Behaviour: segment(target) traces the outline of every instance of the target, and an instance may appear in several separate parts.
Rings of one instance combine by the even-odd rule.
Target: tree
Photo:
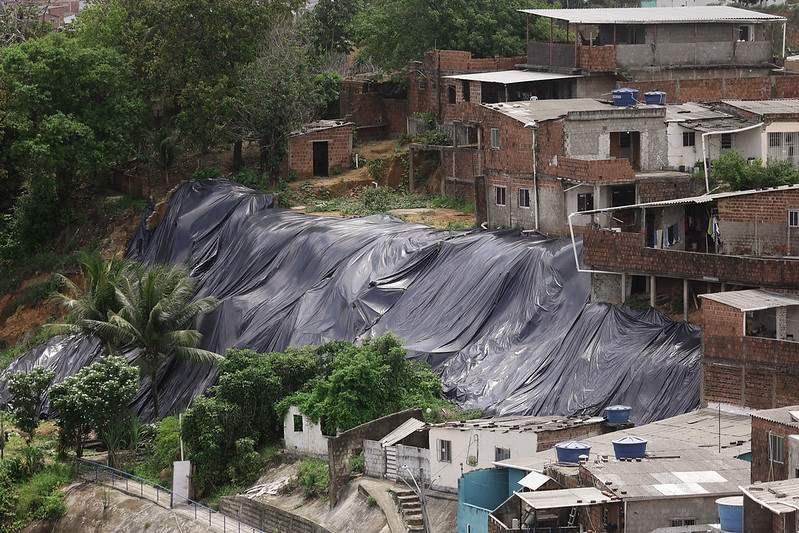
[[[761,159],[757,158],[750,162],[744,159],[739,151],[730,150],[720,155],[714,162],[712,169],[713,180],[725,182],[733,190],[743,190],[792,184],[799,182],[799,171],[786,161],[771,159],[764,165]]]
[[[361,424],[403,409],[434,407],[441,403],[442,388],[439,379],[426,364],[408,360],[400,340],[394,334],[389,333],[372,339],[367,339],[359,346],[341,340],[319,348],[330,354],[330,373],[325,378],[314,381],[311,392],[301,392],[280,402],[280,409],[284,410],[293,403],[314,420],[321,420],[328,433],[350,429]]]
[[[69,311],[66,322],[46,325],[47,335],[68,334],[87,334],[100,338],[100,333],[96,326],[98,322],[106,321],[110,312],[120,312],[121,305],[116,291],[121,279],[130,273],[134,265],[129,261],[116,255],[106,261],[99,254],[83,255],[78,261],[87,284],[86,291],[81,290],[73,281],[61,274],[56,274],[56,278],[67,288],[70,294],[55,293],[50,299]],[[112,338],[101,338],[105,345],[106,353],[111,354],[114,350]]]
[[[134,362],[140,369],[142,376],[149,376],[155,419],[160,418],[158,387],[158,371],[170,355],[195,363],[212,365],[220,358],[217,354],[197,347],[202,337],[198,331],[188,328],[196,317],[214,308],[218,301],[211,296],[192,301],[196,290],[196,282],[188,276],[188,269],[178,266],[158,265],[146,269],[138,265],[132,273],[120,279],[116,292],[121,305],[119,312],[110,311],[106,321],[89,322],[101,338],[110,338],[122,343],[126,343],[140,350],[139,355]]]
[[[52,30],[52,25],[40,14],[41,8],[31,0],[13,2],[0,2],[0,47],[18,43],[41,37]]]
[[[357,42],[359,59],[371,58],[380,66],[388,70],[403,70],[410,60],[421,60],[424,52],[433,48],[470,51],[477,57],[516,56],[525,55],[526,29],[526,17],[518,9],[541,7],[560,7],[543,2],[531,2],[527,0],[480,0],[474,1],[442,0],[434,3],[423,0],[409,0],[402,2],[390,0],[378,0],[361,12],[357,22]],[[544,18],[531,18],[530,39],[549,39],[549,24]]]
[[[59,424],[65,442],[76,445],[76,455],[81,458],[83,437],[90,429],[95,431],[108,450],[110,467],[116,466],[116,455],[123,440],[128,439],[131,427],[135,422],[135,417],[129,407],[139,388],[138,370],[116,356],[103,356],[95,363],[82,369],[76,376],[70,377],[53,387],[50,393],[50,399],[52,407],[59,410]]]
[[[41,412],[45,396],[55,376],[55,372],[38,365],[27,372],[18,372],[9,376],[8,385],[12,399],[11,401],[18,426],[23,431],[29,434],[32,439],[38,426]]]
[[[329,58],[332,54],[348,54],[353,50],[355,37],[354,24],[357,16],[364,6],[364,0],[319,0],[312,10],[306,14],[302,23],[313,45],[315,51],[318,56]]]
[[[309,65],[308,46],[302,42],[291,19],[283,19],[273,24],[255,60],[244,72],[240,89],[236,116],[231,123],[231,127],[240,138],[257,141],[260,149],[260,171],[269,173],[275,183],[280,170],[282,159],[286,151],[288,134],[317,116],[321,101],[315,90],[314,77]]]

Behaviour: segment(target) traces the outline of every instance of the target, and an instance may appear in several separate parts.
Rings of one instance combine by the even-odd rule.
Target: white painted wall
[[[788,478],[790,479],[798,477],[796,472],[799,472],[799,435],[789,435],[787,445]]]
[[[537,434],[531,431],[523,432],[507,431],[507,428],[500,428],[495,431],[484,429],[473,429],[434,427],[429,430],[430,462],[430,474],[433,480],[433,489],[457,493],[459,479],[463,473],[481,469],[493,468],[496,447],[509,448],[511,452],[511,459],[528,456],[536,452],[537,446]],[[451,462],[443,462],[439,460],[438,439],[451,441]],[[467,461],[469,456],[475,457],[477,461],[475,465],[469,465]]]
[[[312,422],[306,415],[302,414],[296,406],[291,406],[284,420],[284,438],[286,450],[291,452],[321,455],[327,455],[328,451],[327,437],[322,434],[321,424]],[[302,427],[302,431],[294,431],[294,418],[295,414],[301,416],[303,421]]]
[[[695,146],[683,146],[683,133],[693,131],[676,122],[670,122],[667,126],[668,164],[673,169],[677,169],[681,166],[692,167],[703,158],[702,147],[702,132],[695,130]],[[760,127],[732,134],[732,149],[738,150],[744,158],[757,157],[765,160],[767,136]],[[722,153],[721,144],[721,134],[714,133],[705,137],[706,149],[709,162],[715,159]],[[799,123],[793,123],[794,130],[782,130],[785,131],[799,131]]]
[[[601,207],[597,202],[599,198],[597,188],[592,184],[582,184],[578,186],[570,185],[568,186],[572,188],[565,193],[566,215],[578,211],[578,195],[590,193],[594,195],[594,209],[597,209]],[[580,215],[572,218],[573,224],[578,226],[590,224],[591,220],[591,215]]]
[[[683,146],[683,133],[693,131],[683,127],[680,123],[672,122],[667,124],[668,165],[673,169],[677,169],[681,166],[689,167],[693,167],[697,161],[702,160],[701,145],[701,132],[695,132],[695,146]]]

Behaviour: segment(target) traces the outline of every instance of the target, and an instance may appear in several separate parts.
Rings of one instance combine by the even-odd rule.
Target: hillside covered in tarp
[[[463,408],[486,410],[488,415],[601,413],[605,406],[620,403],[632,405],[632,420],[643,423],[690,411],[699,405],[700,328],[671,321],[655,310],[635,311],[625,306],[588,303],[590,276],[576,270],[571,241],[523,235],[517,230],[439,230],[385,216],[348,219],[312,216],[272,208],[272,197],[223,179],[188,182],[173,195],[163,219],[153,233],[140,228],[129,248],[128,256],[145,262],[189,263],[198,281],[198,297],[212,295],[222,300],[218,309],[202,317],[196,327],[203,333],[202,347],[224,354],[227,348],[248,348],[259,352],[282,351],[288,346],[317,345],[335,339],[355,340],[391,331],[404,340],[410,358],[427,361],[440,372],[447,396]],[[163,367],[159,387],[163,413],[180,410],[216,380],[215,369],[171,361]],[[95,341],[58,338],[24,355],[6,370],[12,373],[41,363],[57,369],[59,381],[89,363],[97,350]],[[146,380],[134,406],[145,419],[152,417]],[[4,377],[0,375],[0,401],[8,401]]]

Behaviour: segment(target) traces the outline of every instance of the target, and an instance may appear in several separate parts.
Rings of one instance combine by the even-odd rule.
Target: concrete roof
[[[435,424],[430,424],[426,427],[435,429],[470,430],[509,432],[509,431],[534,433],[554,430],[602,422],[604,417],[564,417],[516,416],[485,418],[455,422],[447,422]]]
[[[627,435],[641,437],[648,440],[647,455],[655,457],[682,456],[699,449],[714,453],[725,461],[751,451],[751,423],[749,415],[739,412],[721,411],[720,437],[719,433],[719,413],[718,409],[704,408],[696,411],[633,428],[625,429],[589,438],[581,438],[581,441],[592,445],[590,457],[594,457],[598,454],[614,457],[612,441]],[[533,453],[525,457],[519,457],[493,463],[493,465],[540,472],[548,465],[557,462],[556,450],[552,448],[544,451]],[[719,453],[719,440],[722,446]]]
[[[600,462],[588,461],[585,466],[596,478],[610,488],[619,498],[629,501],[658,499],[674,497],[728,495],[740,493],[739,486],[750,481],[750,463],[744,460],[725,458],[706,450],[695,448],[694,450],[681,452],[680,458],[668,459],[647,458],[634,461],[616,461]]]
[[[782,514],[794,512],[799,508],[799,479],[791,479],[787,480],[755,484],[746,486],[741,488],[746,495],[759,504],[767,508],[776,514]]]
[[[799,113],[799,99],[774,99],[772,100],[722,100],[723,103],[746,111],[760,115],[789,114],[795,114]]]
[[[690,102],[682,104],[667,104],[665,122],[682,122],[689,121],[706,120],[729,117],[730,114],[715,110],[707,106],[697,103]]]
[[[643,8],[603,8],[581,9],[523,9],[518,11],[530,14],[580,24],[656,24],[697,23],[719,23],[723,21],[748,22],[784,22],[786,18],[743,9],[723,6],[708,6],[704,7],[687,7],[669,8],[665,7]]]
[[[799,428],[799,421],[791,414],[794,412],[799,411],[799,406],[788,406],[778,408],[755,411],[751,413],[752,417],[758,418],[794,427]]]
[[[748,290],[734,291],[704,294],[699,297],[718,302],[728,306],[736,308],[742,311],[752,311],[782,307],[793,305],[799,305],[799,297],[787,294],[775,293],[759,289],[752,289]]]
[[[602,102],[592,98],[576,98],[574,99],[551,99],[531,101],[524,101],[490,104],[482,104],[487,108],[497,111],[525,124],[540,121],[553,120],[564,116],[573,111],[605,111],[612,110],[613,106],[606,102]]]
[[[446,79],[455,79],[484,82],[508,84],[529,82],[546,81],[560,79],[577,78],[582,76],[574,75],[567,75],[548,72],[541,72],[521,70],[507,70],[505,71],[485,72],[445,76]]]
[[[602,493],[602,491],[592,487],[586,488],[575,488],[534,492],[514,492],[520,499],[534,509],[550,509],[580,507],[600,504],[611,501],[611,498]]]

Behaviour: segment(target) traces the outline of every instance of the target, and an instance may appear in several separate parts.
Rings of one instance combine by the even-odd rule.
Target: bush
[[[266,182],[265,177],[257,171],[253,169],[244,169],[235,174],[235,180],[243,185],[253,188],[261,190],[263,189]]]
[[[349,462],[350,468],[350,473],[364,473],[364,464],[365,460],[364,456],[364,452],[362,448],[357,448],[359,449],[354,450]]]
[[[218,178],[222,176],[221,171],[213,167],[208,167],[193,173],[192,178],[197,180]]]
[[[53,519],[66,515],[66,510],[63,505],[63,494],[57,488],[71,481],[74,477],[71,466],[63,463],[51,463],[43,470],[32,477],[29,482],[17,488],[18,500],[16,508],[16,514],[21,519],[31,515],[37,518]]]
[[[328,494],[328,463],[324,461],[306,460],[300,463],[299,471],[297,477],[297,483],[302,489],[303,496],[306,498],[318,497],[323,498],[327,498]]]

